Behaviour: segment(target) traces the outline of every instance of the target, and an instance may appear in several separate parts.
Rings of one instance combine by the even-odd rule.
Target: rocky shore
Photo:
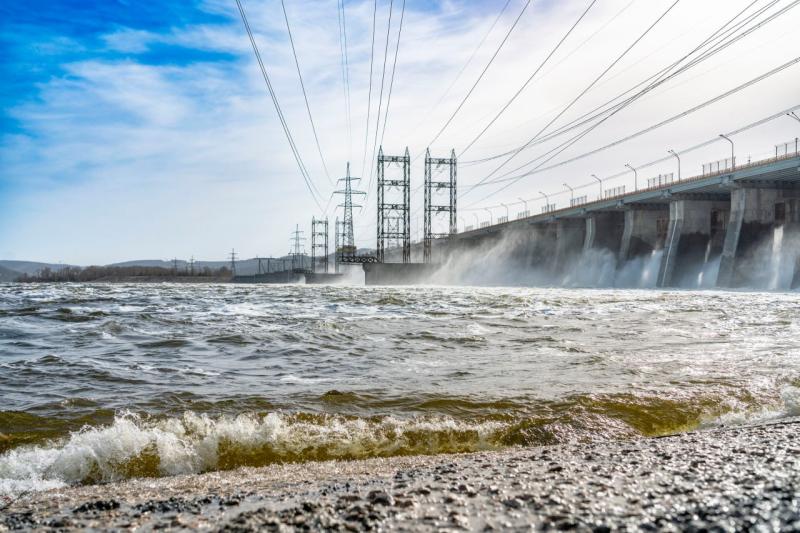
[[[378,459],[360,461],[295,464],[156,479],[141,479],[100,486],[87,486],[27,494],[0,506],[0,529],[66,529],[75,528],[128,529],[299,530],[367,530],[374,529],[443,530],[539,529],[605,531],[620,529],[641,530],[800,530],[800,420],[792,419],[769,424],[713,429],[667,437],[584,445],[570,445],[459,455]]]

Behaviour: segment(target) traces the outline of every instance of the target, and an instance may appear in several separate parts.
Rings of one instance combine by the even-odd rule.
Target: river
[[[792,292],[744,292],[514,288],[313,286],[132,284],[0,284],[0,494],[145,476],[165,476],[285,462],[500,449],[512,446],[594,441],[669,434],[709,426],[800,414],[800,297]]]

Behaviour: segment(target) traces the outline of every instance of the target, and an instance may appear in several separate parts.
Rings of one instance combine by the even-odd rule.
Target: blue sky
[[[311,216],[322,216],[305,189],[264,86],[232,0],[128,2],[34,1],[0,5],[0,212],[0,258],[57,261],[85,264],[140,258],[221,258],[234,246],[244,257],[285,254],[293,225],[309,226]],[[492,32],[486,33],[504,5],[502,1],[408,1],[384,143],[387,150],[421,154],[484,68],[526,1],[512,0]],[[345,1],[348,31],[352,121],[348,128],[345,110],[336,4],[333,0],[285,1],[330,180],[340,176],[348,159],[368,189],[375,109],[390,4],[379,1],[370,126],[367,119],[372,1]],[[666,0],[598,0],[553,60],[462,161],[517,147],[546,123],[671,2]],[[796,103],[800,75],[792,68],[687,119],[587,160],[530,178],[486,201],[485,205],[535,198],[543,188],[562,195],[564,182],[581,185],[590,173],[615,177],[623,163],[642,164],[662,155],[665,146],[692,145]],[[792,11],[643,99],[564,154],[564,158],[607,143],[729,89],[794,57],[798,14]],[[487,123],[588,5],[590,0],[534,1],[457,118],[432,149],[444,153],[464,145]],[[566,122],[650,75],[705,39],[713,22],[732,16],[749,1],[683,2],[558,123]],[[279,1],[244,1],[288,123],[303,158],[324,198],[334,189],[321,164],[303,102]],[[755,156],[770,152],[774,143],[796,136],[796,124],[779,121],[737,138],[739,152]],[[374,215],[373,192],[356,217],[358,244],[372,245]],[[464,200],[460,227],[483,216],[478,194]],[[492,167],[465,164],[458,174],[464,187],[479,181]],[[725,156],[723,145],[686,156],[688,168]],[[398,0],[390,40],[389,69],[397,33]],[[412,181],[422,183],[420,159],[412,170]],[[670,171],[669,162],[648,172]],[[336,200],[325,214],[334,219]],[[609,187],[629,178],[612,178]],[[789,3],[782,0],[771,12]]]

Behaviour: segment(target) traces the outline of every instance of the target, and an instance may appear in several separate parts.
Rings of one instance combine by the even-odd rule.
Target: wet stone
[[[367,499],[371,503],[375,505],[391,506],[394,505],[394,499],[391,495],[384,491],[371,491],[368,495]]]
[[[513,509],[517,509],[522,508],[523,504],[519,499],[515,498],[509,498],[511,499],[506,499],[502,501],[503,505],[509,508]]]
[[[114,500],[97,500],[95,501],[85,503],[73,509],[73,513],[82,513],[114,510],[120,508],[120,503]]]

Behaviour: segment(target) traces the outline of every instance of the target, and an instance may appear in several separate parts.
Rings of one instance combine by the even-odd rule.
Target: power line
[[[319,192],[313,182],[303,162],[299,152],[296,146],[274,90],[259,51],[242,4],[240,0],[236,0],[237,6],[262,74],[287,139],[301,174],[308,189],[318,207],[322,209],[320,200],[318,199]]]
[[[627,11],[636,0],[631,0],[611,17],[595,31],[584,39],[584,40],[558,61],[548,70],[544,71],[543,76],[547,75],[575,54],[612,23],[616,20],[626,11]],[[614,76],[610,77],[613,79]]]
[[[800,104],[798,104],[726,133],[725,136],[733,136],[770,122],[800,108]],[[713,138],[687,148],[676,151],[680,155],[692,152],[713,144],[719,142],[719,135],[715,135]],[[672,158],[671,154],[670,156],[662,157],[637,166],[637,170],[651,167],[658,164],[666,162]],[[501,203],[487,206],[460,208],[460,210],[467,211],[481,211],[487,209],[493,209],[502,207]],[[603,182],[629,174],[628,170],[601,178]],[[544,172],[567,164],[569,162],[563,162],[544,168],[539,169],[534,173]],[[572,187],[576,190],[596,186],[597,182],[593,181]],[[557,196],[566,192],[566,191],[550,193],[549,196]]]
[[[284,0],[281,0],[281,4],[294,59],[304,98],[305,105],[315,140],[318,152],[326,175],[329,183],[333,184],[322,152],[322,151],[316,128],[313,119],[300,67],[286,10]]]
[[[337,12],[339,20],[340,40],[340,45],[343,81],[345,95],[346,117],[348,132],[348,153],[352,152],[352,120],[349,75],[349,65],[347,39],[346,22],[345,13],[344,0],[337,0]]]
[[[724,29],[756,3],[761,0],[755,0],[715,31],[689,53],[632,87],[624,91],[620,94],[603,103],[551,133],[541,137],[527,147],[523,145],[523,150],[547,141],[573,130],[598,118],[614,110],[617,106],[624,105],[628,100],[613,104],[626,95],[662,76],[688,57],[716,38]],[[518,149],[514,149],[503,153],[471,161],[463,161],[463,165],[482,163],[497,159],[513,154]],[[743,21],[736,24],[729,32],[737,30],[780,0],[774,0],[769,4],[761,8],[757,12],[750,15]],[[743,34],[730,41],[727,46],[747,35]],[[724,34],[721,38],[728,37]],[[712,52],[716,53],[722,49]],[[769,19],[761,23],[770,21]]]
[[[565,56],[556,63],[549,71],[545,72],[545,75],[550,72],[559,65],[560,65],[585,45],[598,34],[610,24],[625,12],[636,0],[630,0],[622,9],[617,12],[599,28],[585,39],[578,45],[574,48]],[[468,165],[479,163],[486,162],[490,160],[509,155],[514,152],[512,150],[499,155],[488,158],[480,159],[481,160],[467,161],[466,162],[458,161],[461,166],[465,165],[470,166]],[[471,142],[469,146],[462,150],[459,158],[472,144]],[[502,11],[492,26],[492,29],[499,19],[500,15],[502,15]],[[421,189],[422,185],[420,185],[415,188],[415,192]],[[524,89],[524,85],[518,92],[518,94],[513,97],[512,100]],[[575,25],[582,19],[586,12],[578,19]],[[572,29],[562,38],[562,41],[568,36]],[[559,44],[553,51],[550,55],[558,49]],[[505,9],[508,5],[508,1],[505,5],[503,11],[505,11]],[[488,37],[488,33],[484,37],[484,41]],[[532,79],[536,75],[535,71],[531,78]],[[466,64],[465,67],[462,67],[462,72],[466,68]],[[485,131],[478,135],[479,136],[483,134]],[[506,109],[504,108],[500,113],[501,113]],[[491,122],[486,129],[492,124]],[[591,8],[591,4],[587,10]],[[415,210],[415,214],[416,214],[418,210]],[[496,117],[492,122],[498,118]],[[476,52],[473,52],[473,56],[474,54]],[[418,154],[417,158],[420,156]],[[594,2],[591,3],[594,4]],[[573,27],[574,30],[574,24]],[[757,1],[759,0],[754,0]],[[490,30],[491,32],[491,27]],[[470,60],[471,62],[471,57]],[[538,68],[537,71],[538,73]],[[527,86],[527,81],[526,84]]]
[[[431,112],[437,109],[450,92],[470,64],[476,56],[478,52],[494,29],[512,0],[506,0],[505,4],[481,40],[475,48],[466,63],[461,68],[456,76],[435,104],[428,109],[423,118],[417,125],[412,132],[412,137],[416,132],[422,123],[427,119]]]
[[[677,70],[653,82],[648,86],[626,100],[597,115],[609,114],[579,134],[545,153],[489,182],[490,183],[500,182],[502,178],[519,171],[538,160],[547,157],[544,161],[539,164],[532,170],[536,170],[562,152],[617,113],[648,92],[669,80],[712,56],[778,17],[799,3],[800,0],[795,0],[794,3],[774,13],[754,26],[746,29],[739,34],[731,37],[731,33],[739,30],[746,24],[762,13],[775,2],[751,15],[727,31],[719,35],[725,28],[756,2],[754,2],[736,15],[690,52],[648,80],[664,75],[705,46],[717,39],[713,47]],[[472,186],[467,193],[486,182],[488,178],[483,178],[480,182]],[[496,190],[494,194],[507,188],[510,184]],[[723,39],[728,39],[727,43]]]
[[[536,168],[518,176],[497,179],[483,184],[488,185],[507,182],[514,183],[525,177],[559,167],[580,160],[624,143],[659,128],[676,121],[735,94],[777,74],[799,63],[800,57],[797,57],[769,71],[693,107],[646,128],[598,148],[544,168]],[[569,144],[539,165],[542,166],[569,146]],[[501,189],[491,194],[497,194]]]
[[[428,144],[429,147],[436,141],[450,124],[455,117],[472,94],[505,44],[527,9],[531,5],[531,0],[527,0],[525,4],[496,50],[474,83],[448,119],[439,131]]]
[[[520,147],[502,163],[483,179],[482,182],[489,179],[514,158],[548,128],[565,113],[595,85],[645,37],[681,0],[675,0],[659,17],[610,64],[585,88],[565,107],[535,135],[530,140]]]
[[[475,144],[500,117],[525,89],[565,41],[577,26],[583,19],[596,2],[596,0],[592,0],[580,16],[530,76],[517,91],[491,120],[465,148],[460,151],[459,158]]]
[[[389,90],[387,98],[387,103],[385,108],[383,124],[381,135],[380,145],[382,145],[388,120],[388,114],[390,106],[394,80],[395,76],[398,54],[401,37],[402,33],[405,7],[405,0],[403,0],[400,17],[398,34],[395,49],[394,58],[390,80]]]
[[[376,24],[377,0],[373,0],[372,32],[369,81],[368,100],[368,105],[366,123],[364,141],[364,148],[362,162],[362,169],[361,174],[363,177],[366,164],[366,160],[368,141],[370,120],[371,106],[372,85],[374,58],[375,36]]]
[[[390,0],[387,26],[387,30],[382,71],[377,114],[376,121],[376,125],[371,157],[370,161],[374,160],[377,147],[378,137],[378,132],[380,128],[380,118],[382,106],[383,94],[388,53],[393,9],[393,0]],[[374,165],[371,165],[370,176],[366,193],[368,198],[370,193],[373,180]]]

